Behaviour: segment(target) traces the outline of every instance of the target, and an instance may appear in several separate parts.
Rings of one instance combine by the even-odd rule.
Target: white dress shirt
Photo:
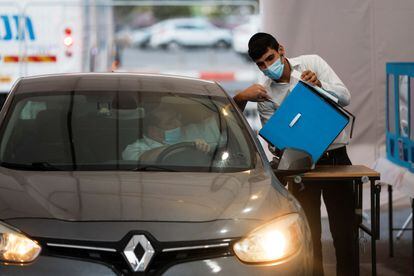
[[[329,65],[318,55],[305,55],[294,58],[288,59],[291,68],[291,75],[289,83],[278,83],[263,75],[258,83],[262,84],[266,89],[268,94],[272,97],[273,103],[269,101],[262,102],[258,102],[258,109],[262,125],[264,125],[282,103],[285,98],[293,89],[299,80],[302,73],[307,70],[310,70],[316,74],[324,90],[331,94],[338,99],[338,103],[342,106],[347,106],[350,102],[350,93],[343,83]],[[329,150],[341,147],[349,143],[349,137],[346,130],[344,129],[328,149]]]

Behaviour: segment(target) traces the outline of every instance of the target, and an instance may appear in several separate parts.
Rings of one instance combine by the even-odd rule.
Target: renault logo
[[[145,271],[152,258],[154,254],[154,250],[151,244],[148,240],[144,235],[134,235],[128,243],[124,249],[123,253],[129,264],[132,270],[136,272],[141,272]]]

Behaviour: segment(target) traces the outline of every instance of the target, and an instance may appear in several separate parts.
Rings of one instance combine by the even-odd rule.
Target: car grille
[[[99,263],[111,268],[117,275],[160,275],[172,266],[181,263],[193,261],[234,255],[232,250],[232,246],[239,238],[234,238],[209,240],[168,242],[161,242],[156,240],[153,236],[146,232],[138,232],[134,231],[127,234],[122,240],[115,242],[107,242],[40,238],[33,237],[42,245],[42,255],[64,258],[70,258]],[[126,257],[124,251],[126,247],[133,237],[139,235],[144,235],[154,249],[154,253],[152,257],[144,271],[135,271]],[[140,260],[143,255],[145,250],[142,246],[137,246],[134,251],[135,256]]]

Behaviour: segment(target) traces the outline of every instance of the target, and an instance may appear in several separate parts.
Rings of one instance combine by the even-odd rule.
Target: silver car
[[[159,47],[169,49],[175,49],[181,47],[205,47],[228,48],[231,46],[232,40],[232,35],[230,31],[226,29],[217,27],[211,23],[206,18],[200,17],[196,17],[194,18],[175,18],[162,21],[152,26],[149,43],[153,47]]]
[[[312,247],[309,229],[301,207],[275,177],[256,138],[232,100],[216,83],[182,77],[110,73],[102,74],[89,73],[32,77],[20,79],[13,88],[0,115],[0,274],[5,275],[229,275],[309,275],[312,267]],[[167,136],[169,125],[179,125],[179,135]],[[167,114],[164,118],[171,123],[160,124],[160,114]]]

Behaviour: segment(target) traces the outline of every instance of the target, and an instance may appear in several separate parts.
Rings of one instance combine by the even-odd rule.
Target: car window
[[[26,120],[35,119],[37,115],[40,111],[45,110],[46,108],[45,102],[30,101],[30,100],[26,102],[20,113],[20,119]]]
[[[33,93],[17,94],[13,101],[1,130],[0,158],[3,166],[20,169],[41,170],[139,170],[198,171],[241,171],[254,167],[255,156],[251,139],[237,113],[227,98],[184,94],[122,91],[82,92],[73,91],[54,93]]]
[[[189,30],[201,30],[206,29],[206,26],[198,24],[199,25],[191,24],[178,24],[180,25],[176,25],[176,29]]]

